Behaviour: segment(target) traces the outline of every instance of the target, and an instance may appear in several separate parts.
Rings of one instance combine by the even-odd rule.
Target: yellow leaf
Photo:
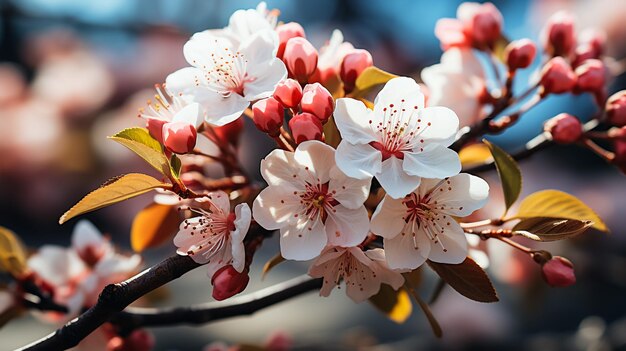
[[[108,206],[115,203],[140,195],[156,188],[171,189],[171,185],[158,180],[145,174],[131,173],[110,180],[97,189],[88,194],[69,210],[59,218],[59,225],[76,216]]]
[[[396,75],[387,72],[380,69],[376,67],[372,66],[367,68],[360,74],[355,83],[355,87],[354,91],[350,94],[354,97],[358,97],[364,95],[371,89],[379,85],[387,83],[390,80],[397,77]]]
[[[277,255],[276,255],[266,262],[263,268],[262,275],[261,279],[263,280],[267,274],[272,268],[281,263],[285,261],[285,260],[281,255],[279,252]]]
[[[5,271],[15,277],[21,276],[26,271],[26,253],[21,242],[14,232],[4,227],[0,227],[0,270]]]
[[[180,219],[175,206],[153,203],[142,210],[137,214],[133,221],[131,229],[131,246],[134,251],[139,252],[149,248],[155,247],[163,243],[173,235],[178,230]]]
[[[162,174],[171,179],[173,178],[171,167],[168,159],[164,153],[159,142],[150,136],[149,132],[144,128],[139,128],[135,127],[122,130],[122,131],[108,138],[123,145],[138,155],[151,165],[151,166]]]
[[[404,323],[410,316],[412,312],[412,306],[410,298],[406,290],[402,288],[396,291],[390,286],[386,284],[382,284],[379,293],[369,298],[369,300],[376,308],[382,312],[391,320],[399,324]]]
[[[592,227],[601,231],[608,232],[607,226],[594,211],[580,200],[574,196],[557,190],[543,190],[532,194],[526,197],[521,203],[517,214],[511,218],[519,219],[535,217],[544,217],[555,218],[572,219],[580,221],[589,221],[593,222]]]
[[[482,143],[475,143],[477,144],[472,144],[460,150],[459,155],[461,162],[464,167],[469,165],[478,164],[482,164],[493,161],[493,158],[491,152],[488,146]]]
[[[324,133],[325,143],[335,148],[338,146],[341,141],[341,137],[337,127],[334,121],[334,117],[331,116],[327,122],[324,126]]]

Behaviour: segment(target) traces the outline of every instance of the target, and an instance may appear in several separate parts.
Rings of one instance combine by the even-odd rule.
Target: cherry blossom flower
[[[315,278],[324,278],[323,285],[320,291],[321,296],[329,296],[333,288],[341,283],[342,278],[345,283],[347,295],[356,302],[361,302],[378,293],[381,283],[389,284],[395,290],[399,289],[404,283],[404,278],[400,273],[390,270],[385,263],[385,252],[381,249],[375,249],[364,252],[358,247],[345,247],[327,246],[309,269],[309,275]]]
[[[253,216],[260,225],[269,230],[280,229],[280,243],[282,256],[287,259],[306,260],[316,257],[328,243],[339,246],[353,246],[362,242],[368,233],[369,227],[368,214],[363,204],[369,193],[370,179],[356,179],[350,178],[340,171],[335,162],[335,149],[319,141],[306,141],[297,146],[295,153],[276,149],[261,161],[261,173],[268,185],[256,198],[253,205]]]
[[[480,99],[485,92],[486,80],[484,69],[475,53],[470,48],[451,48],[442,55],[440,63],[423,69],[420,76],[429,89],[430,93],[428,101],[429,105],[446,106],[456,112],[462,127],[471,125],[479,121],[483,117]]]
[[[374,111],[369,110],[362,102],[348,98],[338,99],[336,103],[335,121],[343,139],[337,148],[336,161],[339,168],[349,176],[362,179],[374,176],[388,194],[394,198],[400,198],[412,191],[419,185],[422,178],[442,178],[458,174],[462,168],[457,153],[447,148],[454,140],[458,127],[458,118],[454,112],[444,107],[424,107],[424,96],[421,92],[418,84],[411,78],[401,77],[389,81],[375,99]]]
[[[436,262],[454,264],[462,262],[467,257],[468,247],[464,231],[453,217],[463,217],[482,207],[486,202],[489,190],[488,185],[483,179],[463,173],[443,180],[435,179],[424,179],[417,189],[402,199],[396,199],[386,196],[377,208],[372,217],[371,226],[372,232],[383,237],[389,267],[393,269],[416,269],[428,259]]]
[[[274,31],[277,25],[277,17],[278,11],[271,11],[267,9],[267,4],[264,2],[260,2],[255,9],[241,10],[235,11],[230,17],[228,26],[223,30],[227,32],[226,35],[240,43],[253,36],[257,33],[263,31]],[[278,46],[278,36],[276,33],[275,38],[275,45]]]
[[[339,75],[344,57],[355,50],[354,46],[350,43],[344,41],[343,33],[336,28],[332,33],[330,38],[327,44],[320,48],[317,67],[319,75],[315,80],[324,84],[334,75],[338,76]]]
[[[171,122],[185,122],[198,128],[204,122],[204,113],[201,107],[198,103],[189,103],[179,96],[173,94],[163,85],[155,84],[156,93],[154,96],[156,102],[148,101],[146,108],[139,109],[138,116],[145,119],[148,124],[148,128],[154,138],[162,142],[162,128],[163,124]]]
[[[284,63],[276,57],[277,45],[276,32],[263,29],[239,42],[227,36],[219,35],[211,31],[197,33],[184,45],[184,57],[191,66],[181,69],[169,75],[166,80],[168,90],[190,102],[198,102],[204,109],[204,117],[208,123],[220,126],[233,121],[239,117],[252,101],[271,96],[277,84],[286,77],[287,73]]]
[[[213,277],[216,271],[225,266],[230,265],[238,272],[242,272],[245,265],[245,255],[243,241],[248,231],[251,220],[251,214],[249,206],[245,203],[237,205],[231,213],[229,197],[225,192],[219,191],[194,200],[195,203],[183,208],[187,209],[200,215],[186,220],[181,223],[179,230],[174,239],[174,244],[178,247],[177,254],[182,255],[188,255],[196,262],[200,264],[207,264],[209,277]]]

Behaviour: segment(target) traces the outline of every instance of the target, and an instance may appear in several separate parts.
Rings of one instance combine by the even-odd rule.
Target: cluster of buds
[[[501,38],[503,23],[502,16],[498,9],[491,3],[480,4],[467,2],[460,5],[457,11],[457,19],[443,19],[438,21],[435,30],[435,34],[441,42],[443,49],[446,50],[451,47],[473,47],[481,50],[495,47],[496,42]]]

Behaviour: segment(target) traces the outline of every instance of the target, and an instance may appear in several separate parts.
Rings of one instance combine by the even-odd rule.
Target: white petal
[[[373,267],[377,274],[380,278],[382,282],[391,286],[395,290],[399,289],[403,285],[405,280],[403,276],[399,273],[390,269],[386,262],[386,257],[387,253],[382,249],[373,249],[365,252],[366,256],[372,259],[375,263]]]
[[[212,256],[207,264],[206,263],[207,269],[207,277],[212,278],[215,273],[220,269],[225,266],[231,264],[233,259],[231,252],[231,250],[219,250],[216,254]]]
[[[461,171],[461,163],[458,154],[454,151],[440,144],[431,143],[424,146],[423,150],[415,150],[415,152],[404,152],[404,158],[403,169],[409,174],[426,178],[436,178],[440,179],[456,175]]]
[[[412,109],[415,105],[421,110],[424,106],[424,96],[414,79],[406,77],[397,77],[388,81],[376,97],[374,104],[374,112],[376,116],[382,116],[386,113],[382,109],[389,108],[391,104],[395,108],[407,107]]]
[[[375,135],[370,126],[370,121],[375,122],[373,112],[365,106],[363,102],[350,98],[341,98],[336,100],[336,105],[334,113],[334,120],[343,139],[352,144],[366,144],[376,140]]]
[[[280,186],[270,186],[261,191],[253,203],[252,213],[255,220],[264,228],[270,230],[278,229],[289,223],[295,222],[294,215],[300,210],[300,198],[296,195],[294,195],[291,189]]]
[[[481,178],[466,173],[462,173],[442,181],[429,179],[427,184],[425,184],[425,188],[432,188],[441,182],[439,188],[444,190],[437,190],[433,191],[432,199],[437,201],[440,206],[446,207],[441,211],[450,215],[460,217],[464,217],[469,215],[476,210],[483,207],[488,200],[489,190],[489,184]]]
[[[425,262],[429,255],[431,246],[429,239],[422,233],[412,233],[408,228],[400,234],[390,239],[385,238],[383,243],[389,268],[402,270],[407,269],[414,269],[420,266]]]
[[[287,70],[283,62],[279,58],[275,58],[270,61],[265,63],[263,67],[263,73],[254,76],[255,80],[244,85],[244,96],[249,101],[253,101],[271,96],[279,82],[283,80],[287,77]]]
[[[294,157],[294,153],[281,150],[275,149],[262,160],[261,159],[260,171],[263,178],[268,184],[282,187],[286,187],[290,190],[300,190],[298,175],[300,171]],[[304,186],[304,183],[302,183],[302,190]]]
[[[422,120],[425,123],[430,123],[423,131],[420,135],[421,138],[432,141],[435,141],[443,145],[448,146],[454,141],[459,128],[459,120],[457,116],[453,111],[446,107],[436,106],[438,107],[428,107],[418,112],[418,118]]]
[[[288,225],[280,230],[281,235],[280,240],[281,255],[286,259],[303,261],[311,259],[319,255],[324,247],[327,243],[327,236],[323,225],[320,220],[313,221],[302,220],[296,223]]]
[[[69,250],[61,247],[49,245],[45,245],[34,255],[30,257],[27,263],[30,269],[38,274],[45,281],[55,286],[63,286],[71,279],[87,269],[83,262],[73,250]]]
[[[437,223],[437,227],[435,228],[430,224],[431,232],[437,233],[435,240],[431,240],[431,249],[428,258],[435,262],[453,264],[462,263],[467,256],[468,247],[466,237],[461,226],[453,219],[448,217],[445,219],[440,219]]]
[[[311,181],[319,182],[322,184],[327,183],[330,179],[330,171],[335,165],[335,150],[330,146],[319,141],[314,140],[312,141],[306,141],[300,144],[295,151],[294,158],[297,163],[302,166],[300,168],[305,170],[304,174],[310,173],[318,179],[305,179]]]
[[[200,133],[197,137],[195,148],[202,153],[207,155],[214,156],[220,156],[221,152],[218,146],[204,135]]]
[[[311,265],[308,272],[309,275],[314,278],[319,278],[323,277],[323,285],[320,291],[320,296],[329,296],[332,290],[337,284],[338,260],[346,253],[345,249],[331,247],[325,249],[315,261]]]
[[[361,179],[365,179],[370,178],[381,171],[382,154],[368,144],[352,144],[344,140],[342,140],[338,146],[335,155],[335,159],[337,166],[342,172],[351,177]]]
[[[402,165],[402,160],[392,156],[388,159],[382,162],[381,172],[375,175],[377,179],[385,191],[393,198],[402,198],[414,190],[419,186],[421,178],[417,176],[410,175],[405,172]]]
[[[217,191],[207,194],[207,197],[212,205],[218,210],[213,212],[220,212],[227,216],[230,212],[230,201],[227,193],[223,191]]]
[[[141,257],[138,255],[133,255],[129,257],[117,254],[113,254],[97,263],[94,269],[98,276],[102,277],[109,278],[109,282],[116,282],[116,280],[124,279],[132,273],[137,270],[141,262]]]
[[[235,228],[231,233],[231,238],[232,264],[236,271],[242,272],[245,266],[245,249],[243,243],[243,241],[248,231],[251,220],[251,212],[249,206],[245,203],[235,206],[235,212],[236,218],[234,222]]]
[[[334,192],[333,198],[338,201],[344,206],[353,209],[361,207],[369,195],[369,193],[371,182],[371,178],[363,179],[359,179],[348,177],[335,166],[330,171],[329,191]]]
[[[166,79],[166,86],[168,91],[172,94],[176,96],[180,96],[181,94],[188,95],[192,95],[199,88],[196,83],[196,80],[202,78],[204,75],[203,71],[197,68],[193,67],[185,67],[174,72],[168,75]]]
[[[194,100],[202,105],[205,111],[205,120],[210,124],[218,126],[222,126],[231,122],[240,117],[249,105],[249,101],[240,95],[235,93],[232,93],[226,97],[221,94],[206,88],[195,92],[194,93]]]
[[[333,245],[346,247],[355,246],[363,242],[369,232],[369,222],[367,210],[364,206],[356,209],[349,209],[342,206],[334,206],[334,212],[329,212],[325,224],[329,243]]]
[[[253,9],[246,10],[237,10],[230,16],[228,28],[235,36],[241,40],[245,40],[247,38],[260,32],[267,32],[274,33],[273,28],[266,18],[261,13],[261,11]],[[278,39],[276,36],[275,42],[277,43],[272,42],[272,45],[277,45]]]
[[[184,122],[192,125],[198,128],[202,124],[204,120],[202,107],[197,103],[191,103],[179,111],[173,118],[173,122]]]
[[[88,246],[92,246],[97,247],[106,243],[106,241],[99,230],[88,220],[80,220],[74,228],[72,236],[72,247],[78,250],[82,250]]]
[[[399,234],[406,224],[403,218],[407,213],[407,208],[403,203],[403,198],[398,199],[394,199],[387,195],[386,195],[382,201],[380,202],[372,216],[371,221],[370,230],[375,234],[385,238],[392,238]]]

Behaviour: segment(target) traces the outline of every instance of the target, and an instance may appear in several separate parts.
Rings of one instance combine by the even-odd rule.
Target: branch
[[[120,335],[127,335],[135,329],[142,327],[167,326],[177,324],[186,324],[197,325],[236,316],[249,315],[262,309],[297,296],[315,290],[319,290],[322,285],[322,279],[314,279],[304,275],[290,280],[241,297],[231,299],[226,303],[212,302],[186,307],[158,309],[152,308],[129,308],[115,315],[110,321],[118,327]]]
[[[546,135],[542,133],[526,143],[523,149],[510,155],[517,161],[525,159],[531,156],[537,152],[545,149],[550,146],[554,144]],[[489,161],[482,164],[476,165],[463,170],[464,172],[473,173],[478,173],[486,171],[493,169],[495,165],[494,161]]]

